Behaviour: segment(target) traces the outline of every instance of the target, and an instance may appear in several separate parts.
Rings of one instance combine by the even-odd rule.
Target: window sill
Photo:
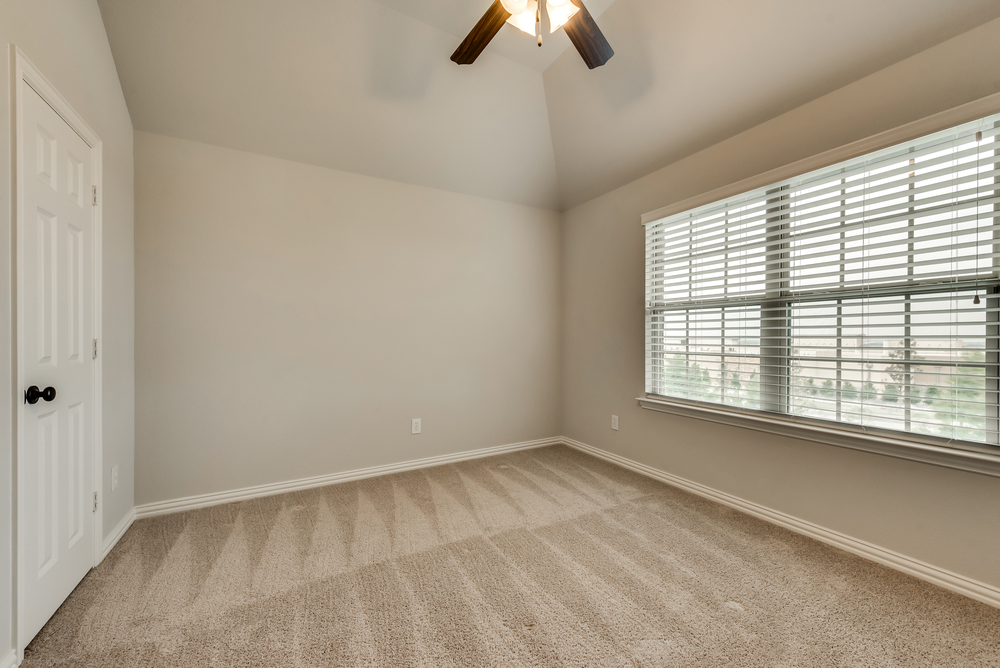
[[[880,434],[833,427],[794,418],[671,399],[655,396],[637,397],[640,407],[645,409],[724,424],[810,441],[991,476],[1000,478],[1000,454],[940,445],[913,440],[906,440]]]

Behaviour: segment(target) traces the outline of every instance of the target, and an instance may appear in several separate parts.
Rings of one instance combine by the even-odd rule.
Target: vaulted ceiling
[[[98,0],[135,129],[410,183],[550,209],[575,205],[999,16],[1000,0],[590,0],[586,2],[617,54],[602,69],[588,70],[561,30],[538,49],[533,38],[507,25],[472,67],[451,64],[449,55],[492,1],[488,0]]]

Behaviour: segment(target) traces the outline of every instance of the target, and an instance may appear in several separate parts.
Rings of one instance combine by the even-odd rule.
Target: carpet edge
[[[562,437],[562,443],[569,447],[732,508],[901,572],[916,578],[1000,609],[1000,589],[905,555],[767,507],[634,461],[620,455],[603,450],[568,437]]]
[[[100,555],[97,564],[100,564],[117,544],[136,519],[136,508],[133,507],[119,522],[108,536],[104,538]],[[0,668],[4,668],[1,663]]]

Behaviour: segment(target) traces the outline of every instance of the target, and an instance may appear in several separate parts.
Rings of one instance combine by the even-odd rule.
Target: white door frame
[[[14,404],[16,477],[15,491],[13,499],[16,508],[15,547],[14,551],[16,575],[14,590],[16,607],[14,641],[19,661],[23,659],[24,645],[21,635],[23,614],[24,564],[22,530],[26,525],[22,514],[24,506],[20,501],[21,494],[29,489],[24,477],[21,452],[24,405],[22,394],[24,388],[23,351],[22,239],[24,227],[23,194],[23,103],[25,87],[29,86],[50,105],[63,120],[91,147],[93,159],[92,172],[97,191],[96,205],[91,207],[94,227],[93,261],[94,273],[94,338],[101,341],[102,309],[102,143],[99,137],[52,85],[15,45],[11,45],[10,59],[14,64],[14,77],[11,83],[11,97],[14,109],[15,165],[13,195],[16,218],[14,231],[15,257],[14,285],[11,294],[15,305],[14,348],[16,359],[13,400]],[[102,492],[102,361],[103,355],[99,354],[94,362],[93,431],[94,492]],[[103,536],[102,525],[103,503],[99,502],[97,509],[93,514],[94,548],[93,567],[102,559]]]

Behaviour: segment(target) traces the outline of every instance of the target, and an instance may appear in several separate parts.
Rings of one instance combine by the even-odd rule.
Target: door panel
[[[94,366],[89,343],[93,337],[94,277],[94,217],[90,194],[93,182],[91,147],[33,90],[24,84],[20,127],[20,188],[19,269],[19,376],[23,391],[31,386],[56,388],[53,400],[27,404],[21,399],[19,412],[20,528],[22,558],[20,646],[24,648],[93,565],[95,550],[93,495],[95,490],[93,416]]]
[[[35,272],[37,276],[36,330],[38,339],[38,364],[52,365],[55,346],[53,321],[55,300],[56,276],[55,277],[56,249],[55,242],[57,219],[55,215],[39,207],[36,212],[37,226],[37,240],[35,264]],[[25,296],[30,298],[30,294]]]
[[[38,539],[37,574],[40,579],[58,559],[58,485],[57,420],[54,411],[37,416],[36,431],[38,493]]]
[[[88,480],[87,473],[84,467],[87,459],[84,449],[85,443],[84,421],[83,417],[84,405],[79,403],[69,407],[67,414],[67,439],[68,477],[67,482],[68,502],[67,525],[69,548],[84,537],[88,509],[87,498],[89,491],[86,484]]]
[[[66,237],[67,257],[67,291],[66,310],[67,326],[66,330],[67,338],[67,359],[71,362],[81,362],[81,352],[84,348],[82,323],[83,293],[83,231],[74,225],[69,223]]]

